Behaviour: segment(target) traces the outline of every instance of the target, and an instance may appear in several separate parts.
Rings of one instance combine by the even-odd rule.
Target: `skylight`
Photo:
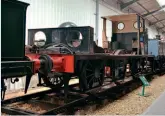
[[[165,4],[165,0],[157,0],[157,2],[158,2],[160,6],[164,6]],[[165,11],[165,8],[162,9]]]
[[[157,1],[161,7],[162,6],[165,5],[165,0],[157,0]]]

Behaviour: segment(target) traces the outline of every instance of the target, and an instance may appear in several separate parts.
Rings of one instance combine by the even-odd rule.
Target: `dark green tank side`
[[[27,6],[30,5],[19,1],[13,0],[2,0],[1,3],[2,3],[1,10],[1,47],[1,60],[3,61],[23,60],[25,57],[25,42],[26,18],[26,14]]]

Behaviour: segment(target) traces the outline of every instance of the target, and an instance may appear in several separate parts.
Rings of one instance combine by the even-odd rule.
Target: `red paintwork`
[[[109,77],[111,74],[111,68],[107,66],[105,68],[105,76]]]
[[[55,54],[46,54],[50,56],[53,62],[53,66],[52,71],[55,72],[55,71],[58,72],[73,73],[74,73],[74,57],[73,55],[69,55]],[[36,73],[40,67],[40,62],[39,58],[40,54],[26,54],[27,57],[32,61],[34,61],[34,73]]]
[[[52,71],[60,72],[73,73],[74,73],[74,56],[72,55],[66,55],[58,54],[60,55],[56,54],[49,54],[49,55],[51,58],[53,62],[53,67]]]
[[[34,61],[34,73],[36,73],[40,67],[40,60],[39,59],[40,55],[38,54],[26,54],[26,58],[27,57],[31,60],[29,61]]]

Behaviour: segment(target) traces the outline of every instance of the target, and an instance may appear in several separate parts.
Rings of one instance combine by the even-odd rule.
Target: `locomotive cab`
[[[106,48],[110,48],[111,50],[124,49],[128,51],[132,51],[136,54],[142,55],[147,54],[147,42],[148,40],[147,31],[145,28],[145,20],[137,14],[123,14],[125,15],[108,16],[102,17],[103,19],[103,47]],[[107,20],[112,21],[112,36],[111,41],[109,44],[107,37],[107,32],[106,28],[107,24],[106,25]]]

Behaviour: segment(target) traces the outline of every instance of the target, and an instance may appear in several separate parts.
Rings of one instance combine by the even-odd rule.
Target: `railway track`
[[[126,81],[121,81],[116,84],[111,82],[107,79],[104,83],[102,87],[95,88],[89,91],[84,92],[86,93],[81,93],[80,91],[76,89],[78,85],[77,84],[70,86],[70,90],[67,101],[64,100],[64,97],[63,88],[59,89],[54,89],[36,93],[23,96],[10,99],[2,101],[1,104],[2,104],[1,111],[3,113],[11,115],[47,115],[68,114],[75,114],[75,112],[78,112],[86,109],[90,110],[89,106],[99,105],[103,104],[108,101],[111,102],[119,98],[137,88],[141,85],[141,83],[139,79],[135,80],[132,80],[131,77],[124,80]],[[150,82],[152,79],[152,75],[159,74],[161,73],[159,72],[153,74],[150,73],[145,75]]]

